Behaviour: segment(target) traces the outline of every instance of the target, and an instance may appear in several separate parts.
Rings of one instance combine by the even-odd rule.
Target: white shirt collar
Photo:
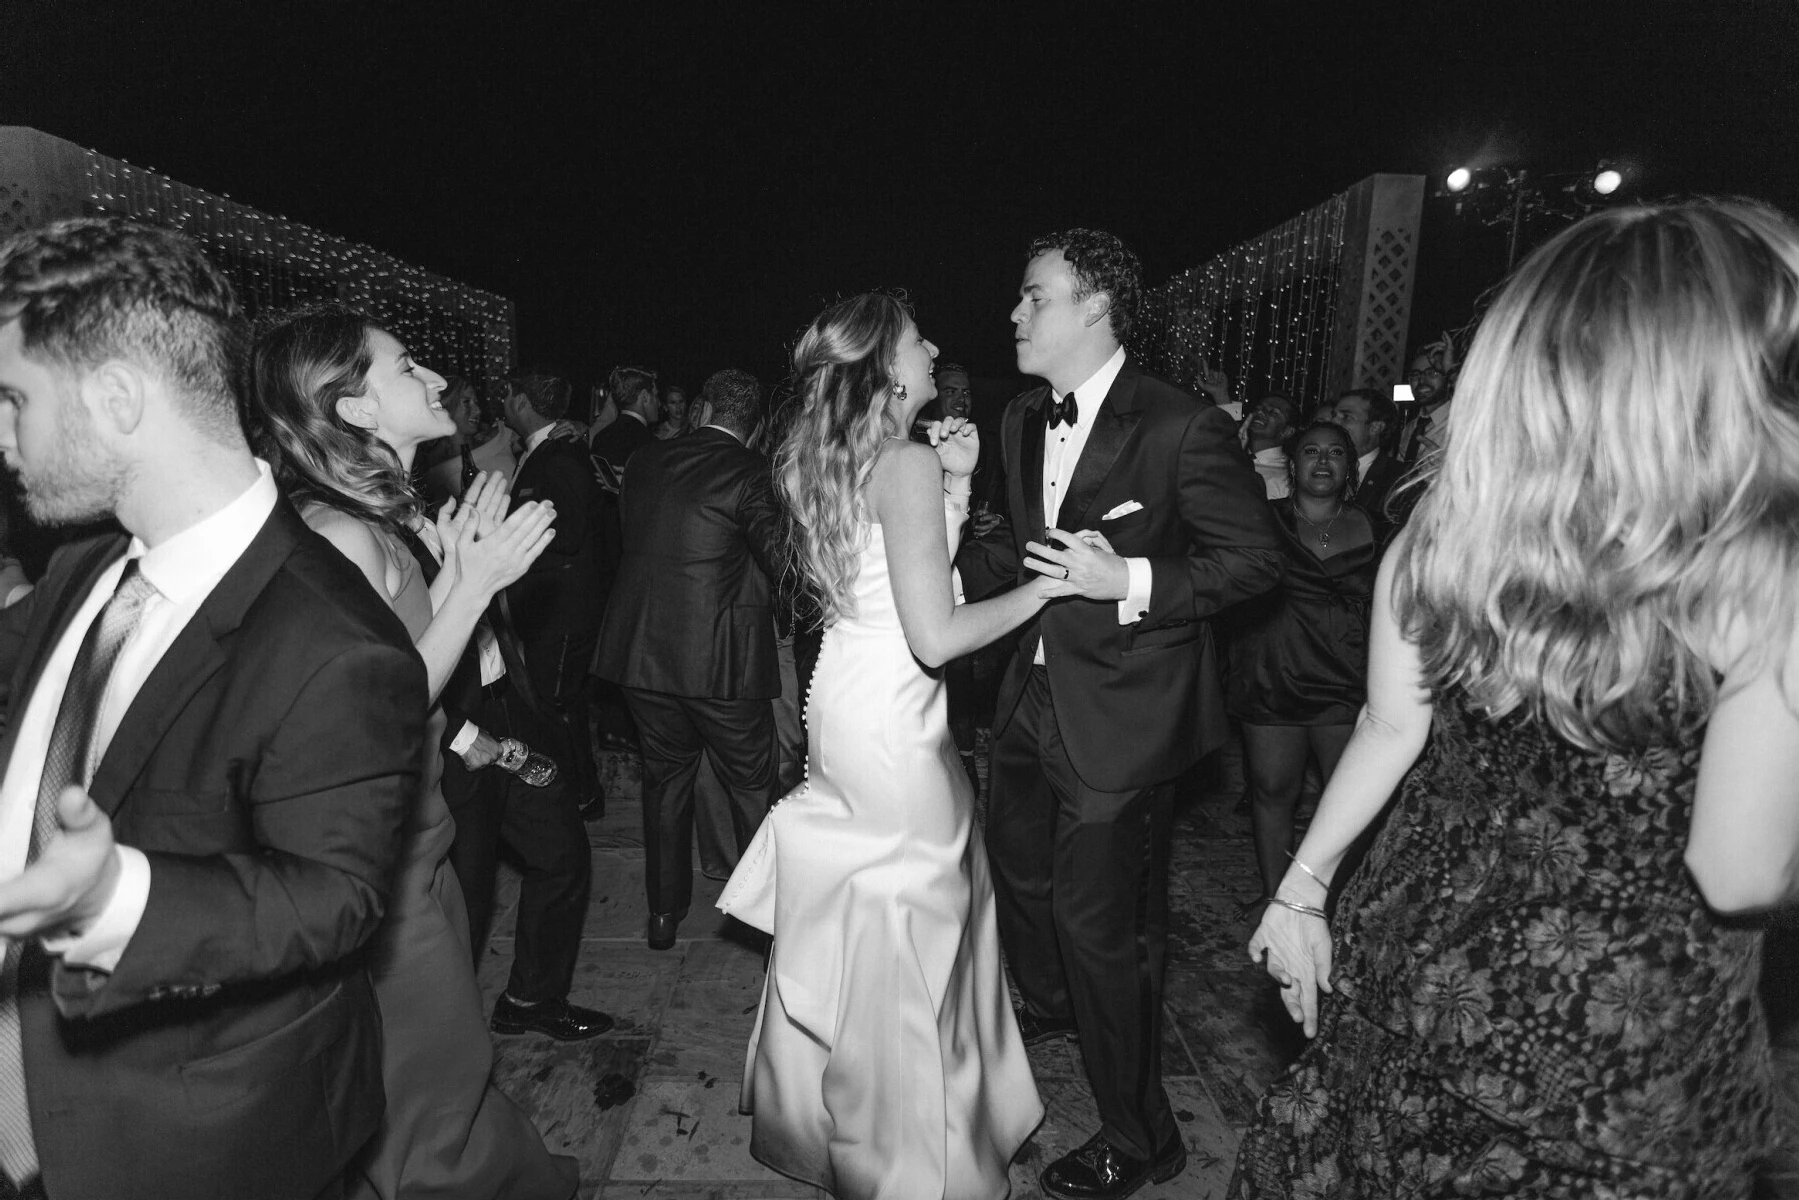
[[[523,449],[526,454],[532,451],[549,439],[554,428],[553,424],[547,424],[532,432],[525,440]]]
[[[626,409],[621,411],[621,416],[631,417],[647,427],[649,423],[646,417],[635,410]]]
[[[1380,446],[1358,458],[1358,479],[1365,479],[1368,471],[1380,453]]]
[[[126,558],[140,558],[140,571],[163,597],[178,607],[211,590],[249,546],[266,523],[280,497],[268,463],[257,458],[258,479],[221,510],[150,549],[141,540],[133,536]]]
[[[1253,461],[1258,464],[1284,464],[1286,460],[1286,455],[1281,445],[1275,444],[1253,454]]]
[[[1124,364],[1126,357],[1125,349],[1121,345],[1108,360],[1090,377],[1074,389],[1077,409],[1077,419],[1083,423],[1088,423],[1110,390]]]
[[[700,428],[720,430],[730,436],[741,445],[747,444],[744,438],[738,434],[733,430],[718,424],[708,423]]]

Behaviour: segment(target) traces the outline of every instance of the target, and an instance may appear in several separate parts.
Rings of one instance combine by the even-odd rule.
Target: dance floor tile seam
[[[764,979],[765,959],[760,939],[712,907],[722,884],[695,873],[693,906],[673,950],[651,952],[643,942],[647,918],[635,764],[602,755],[608,797],[606,818],[588,828],[596,873],[571,1000],[603,1009],[619,1021],[614,1031],[588,1042],[563,1044],[537,1036],[496,1037],[496,1082],[530,1111],[551,1148],[581,1160],[583,1200],[654,1197],[663,1200],[821,1200],[821,1190],[785,1179],[756,1163],[748,1152],[750,1119],[737,1111],[746,1049]],[[1144,1200],[1221,1196],[1228,1182],[1237,1139],[1255,1098],[1298,1046],[1268,982],[1243,949],[1249,931],[1238,916],[1237,900],[1258,890],[1245,817],[1234,812],[1235,790],[1213,788],[1210,795],[1189,797],[1177,818],[1163,1049],[1165,1085],[1189,1151],[1189,1168],[1175,1180],[1136,1193]],[[1029,1050],[1048,1116],[1011,1168],[1014,1198],[1041,1197],[1037,1175],[1049,1161],[1080,1144],[1099,1125],[1077,1045],[1053,1042]],[[496,896],[494,931],[478,974],[489,1004],[503,987],[512,959],[518,876],[506,870]]]

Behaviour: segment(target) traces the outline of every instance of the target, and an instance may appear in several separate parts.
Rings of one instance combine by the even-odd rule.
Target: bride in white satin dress
[[[752,1153],[768,1166],[848,1200],[996,1200],[1008,1193],[1008,1164],[1043,1115],[1002,970],[986,854],[972,819],[973,796],[948,729],[944,685],[935,667],[984,645],[1026,620],[1067,585],[1044,577],[987,602],[957,605],[949,563],[963,522],[978,443],[974,427],[954,418],[931,426],[932,446],[904,439],[918,413],[934,396],[933,347],[918,331],[903,301],[873,292],[838,302],[818,317],[793,352],[799,409],[777,455],[777,481],[795,512],[795,561],[825,613],[826,632],[807,702],[809,764],[806,782],[771,810],[720,900],[719,907],[774,937],[768,976],[746,1067],[742,1107],[753,1114]]]

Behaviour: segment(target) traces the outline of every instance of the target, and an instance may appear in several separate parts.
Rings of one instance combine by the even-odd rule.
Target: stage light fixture
[[[1598,170],[1591,180],[1592,191],[1601,196],[1608,196],[1616,192],[1623,182],[1623,175],[1616,169],[1606,167]]]
[[[1452,170],[1447,176],[1445,182],[1446,187],[1449,192],[1458,194],[1466,190],[1472,181],[1472,174],[1470,170],[1464,167],[1459,167]]]

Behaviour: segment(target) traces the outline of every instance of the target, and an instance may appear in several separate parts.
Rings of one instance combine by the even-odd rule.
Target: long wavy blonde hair
[[[888,407],[894,383],[893,370],[901,340],[912,318],[909,306],[896,295],[870,292],[839,301],[817,316],[793,350],[794,399],[789,402],[788,425],[775,456],[775,480],[788,505],[792,567],[817,601],[825,624],[854,614],[853,588],[857,557],[868,537],[862,494],[883,440],[904,434]]]
[[[1760,666],[1791,644],[1799,576],[1799,230],[1777,212],[1745,201],[1610,210],[1585,218],[1531,255],[1501,292],[1473,341],[1452,407],[1447,443],[1397,552],[1395,603],[1400,625],[1418,645],[1433,689],[1459,689],[1472,705],[1496,716],[1523,709],[1584,749],[1624,749],[1694,732],[1717,702],[1714,659],[1728,629]]]

